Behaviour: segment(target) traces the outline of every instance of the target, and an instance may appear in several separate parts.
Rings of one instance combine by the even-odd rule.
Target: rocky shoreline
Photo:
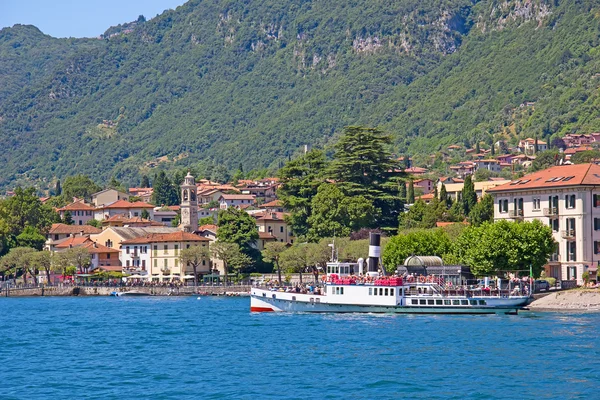
[[[575,289],[571,290],[553,293],[536,300],[529,305],[529,309],[536,311],[550,310],[555,311],[600,311],[600,290],[596,289]]]

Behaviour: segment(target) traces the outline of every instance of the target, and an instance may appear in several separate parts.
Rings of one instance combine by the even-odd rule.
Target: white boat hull
[[[528,303],[529,297],[523,296],[505,298],[497,297],[471,297],[468,305],[409,305],[411,298],[400,298],[396,304],[350,304],[336,303],[332,301],[334,296],[321,296],[306,294],[275,292],[262,289],[251,289],[251,312],[300,312],[323,313],[396,313],[419,314],[515,314]],[[465,300],[467,297],[443,297],[447,300]],[[417,298],[426,300],[441,299],[442,297],[429,297],[424,296]],[[486,305],[472,305],[472,301],[479,303],[479,299],[485,301]]]

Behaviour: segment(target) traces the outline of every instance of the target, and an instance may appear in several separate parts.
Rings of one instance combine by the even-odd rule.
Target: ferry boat
[[[515,314],[529,303],[530,297],[521,284],[503,289],[500,282],[493,288],[486,284],[475,287],[451,286],[440,276],[394,276],[390,277],[382,276],[377,272],[380,252],[379,235],[371,234],[368,263],[368,271],[364,276],[362,259],[355,263],[332,262],[327,264],[327,273],[324,277],[323,286],[309,293],[299,293],[278,288],[251,288],[251,312],[303,312],[326,313],[401,313],[424,314]]]

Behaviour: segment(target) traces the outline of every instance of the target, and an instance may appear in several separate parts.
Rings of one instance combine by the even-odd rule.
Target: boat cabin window
[[[393,296],[394,296],[394,290],[392,287],[390,290],[390,295]]]
[[[378,292],[377,288],[374,288],[374,295],[377,296],[378,294]]]
[[[372,295],[372,288],[369,288],[368,291],[368,295]]]
[[[434,305],[434,300],[433,299],[429,299],[428,301],[428,305]]]
[[[389,291],[388,293],[388,288],[385,288],[385,296],[389,296],[388,295]]]
[[[272,294],[272,298],[275,299],[276,297],[276,295],[274,294]]]
[[[460,300],[452,300],[452,305],[460,305]]]
[[[418,304],[418,300],[417,299],[413,299],[412,298],[411,303],[414,305]]]
[[[468,305],[468,300],[461,300],[461,305]]]
[[[296,296],[292,296],[292,301],[296,301]]]
[[[477,300],[470,300],[470,305],[475,306],[477,305]]]
[[[442,300],[438,300],[440,299],[436,300],[436,305],[442,305],[443,304]]]
[[[451,305],[451,301],[449,300],[444,300],[444,305]]]
[[[486,301],[484,300],[479,300],[479,305],[486,305]]]
[[[320,298],[316,298],[316,303],[320,303]]]
[[[425,299],[421,299],[420,301],[420,305],[425,305],[426,304],[426,300]]]
[[[337,287],[335,289],[335,294],[339,295],[340,293],[340,289],[341,288]]]
[[[340,289],[340,294],[343,295],[344,293],[344,289],[342,286]]]
[[[379,295],[382,296],[383,296],[383,288],[380,288],[379,291]]]

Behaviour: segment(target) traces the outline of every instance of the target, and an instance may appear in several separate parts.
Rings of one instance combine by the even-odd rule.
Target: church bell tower
[[[192,233],[198,230],[198,205],[196,193],[196,187],[195,178],[188,172],[181,187],[181,203],[180,207],[181,215],[181,223],[180,225],[183,231]]]

